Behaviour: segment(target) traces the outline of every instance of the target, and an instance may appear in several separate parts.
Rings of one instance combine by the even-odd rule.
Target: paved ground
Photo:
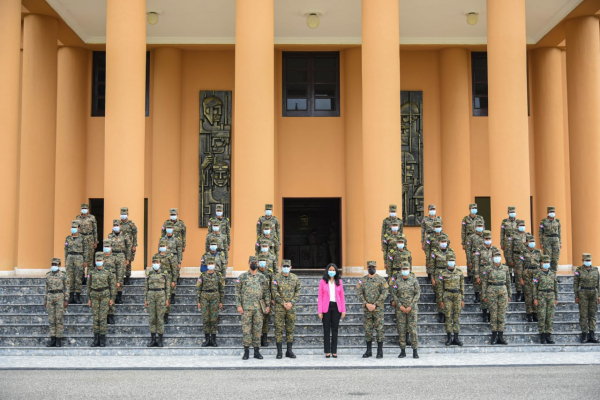
[[[0,373],[0,399],[116,399],[191,399],[200,398],[223,399],[241,398],[278,399],[354,399],[358,398],[379,399],[417,398],[430,399],[526,399],[530,398],[567,399],[597,399],[600,388],[600,366],[530,367],[506,368],[502,367],[405,369],[401,371],[390,369],[381,370],[371,369],[321,371],[317,370],[239,371],[6,371]]]

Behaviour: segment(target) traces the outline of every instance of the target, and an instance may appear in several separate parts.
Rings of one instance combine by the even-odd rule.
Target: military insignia
[[[522,260],[524,260],[526,259],[522,256],[520,256],[521,261]]]
[[[164,224],[161,228],[163,230],[165,230]]]
[[[464,221],[462,221],[462,225],[466,225],[466,222]]]
[[[435,259],[436,258],[435,254],[432,254],[431,257]]]
[[[475,255],[479,256],[480,254],[481,253],[477,251],[476,250]]]
[[[426,240],[426,243],[429,244],[430,244],[430,240]]]
[[[278,284],[276,280],[273,280],[272,283],[277,286]]]
[[[512,237],[510,237],[509,236],[508,241],[511,241],[512,239]]]
[[[542,224],[540,224],[540,228],[544,228],[544,225]]]
[[[69,245],[69,243],[65,241],[64,245],[65,243],[65,246],[67,246]]]
[[[89,273],[87,276],[88,280],[90,277]]]
[[[384,244],[387,244],[387,240],[385,238],[383,241]]]
[[[203,257],[201,260],[201,263],[204,263],[205,261]]]
[[[200,278],[198,278],[198,283],[202,283],[202,279]]]
[[[468,242],[467,241],[467,245],[470,245],[472,243]]]
[[[394,285],[393,288],[396,289],[399,287],[396,285]]]
[[[395,279],[397,278],[393,277],[390,279],[394,282],[397,280]]]
[[[439,280],[443,281],[444,280],[443,276],[440,275],[438,278],[439,278]]]
[[[257,225],[260,225],[261,223],[259,219],[257,222]]]
[[[256,247],[260,247],[260,245],[257,241],[256,246]]]
[[[579,271],[576,271],[575,274],[575,276],[579,276],[580,275]]]
[[[359,280],[358,283],[358,285],[362,285],[362,280]]]
[[[393,257],[392,256],[388,256],[389,260],[393,260]]]
[[[538,283],[538,280],[535,278],[533,278],[533,282],[536,283]]]
[[[240,283],[240,280],[238,279],[236,279],[236,283]]]
[[[487,275],[487,272],[485,271],[483,271],[483,275]]]

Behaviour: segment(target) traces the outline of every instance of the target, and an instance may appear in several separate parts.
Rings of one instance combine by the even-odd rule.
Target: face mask
[[[215,251],[217,250],[217,245],[210,245],[210,250],[214,252]]]
[[[403,276],[408,276],[410,274],[410,270],[402,270],[401,272]]]
[[[250,269],[253,271],[257,269],[257,264],[253,263],[251,264],[250,265]]]
[[[524,232],[525,230],[525,226],[519,226],[518,228],[519,232]]]
[[[454,268],[455,266],[455,261],[448,261],[448,266]]]
[[[103,266],[103,262],[102,261],[99,261],[95,262],[95,264],[97,267],[101,267]]]
[[[369,275],[374,275],[376,272],[376,268],[371,268],[373,267],[369,268],[368,267],[368,271]]]
[[[221,217],[223,214],[223,212],[217,211],[216,214],[217,217]]]
[[[290,273],[291,268],[289,267],[282,267],[282,271],[285,275],[286,274]]]
[[[87,214],[88,213],[88,209],[81,209],[81,213],[83,214]]]
[[[272,210],[266,210],[265,213],[266,216],[271,216],[272,214]]]
[[[484,241],[485,245],[489,245],[488,246],[492,244],[492,241],[490,240],[486,240]]]
[[[114,232],[120,232],[120,227],[118,226],[114,226],[113,229]]]
[[[175,221],[177,220],[177,215],[170,215],[170,220]]]
[[[167,228],[166,230],[167,234],[171,234],[173,233],[173,229],[171,228]]]
[[[209,265],[207,266],[208,270],[213,270],[215,269],[215,265]]]
[[[547,215],[551,218],[554,218],[555,216],[555,212],[552,212]]]
[[[399,231],[399,227],[398,226],[394,226],[390,229],[394,232],[398,232]]]
[[[535,242],[529,242],[528,244],[529,248],[534,248],[535,246]]]
[[[501,263],[502,258],[497,256],[495,257],[493,257],[493,259],[494,263],[498,264]]]
[[[593,266],[592,265],[592,262],[590,261],[584,261],[584,266],[589,267]]]
[[[482,227],[476,227],[476,231],[479,232],[483,232],[484,228]]]
[[[259,261],[259,267],[261,268],[265,268],[266,266],[266,261]]]
[[[261,247],[261,252],[266,253],[267,253],[269,248],[267,247]]]
[[[59,267],[54,265],[51,266],[51,271],[53,272],[57,272],[59,269]]]
[[[472,212],[470,213],[476,215],[478,211],[478,209],[471,209],[470,211]]]
[[[103,250],[105,253],[110,253],[111,249],[110,247],[104,247]]]
[[[334,277],[336,275],[336,271],[328,271],[328,275],[331,277]]]
[[[390,212],[390,217],[395,218],[397,214],[394,212]]]
[[[436,227],[438,228],[434,228],[434,230],[436,233],[440,233],[442,230],[442,228]]]
[[[163,246],[164,247],[159,247],[159,251],[162,252],[166,252],[167,248]]]
[[[78,228],[71,228],[71,233],[73,234],[77,234],[78,230]]]
[[[429,210],[429,215],[434,216],[436,215],[436,210]]]
[[[511,218],[515,218],[516,217],[516,213],[509,213],[509,217]]]
[[[155,271],[159,269],[160,268],[160,264],[153,264],[153,268]]]
[[[263,231],[265,235],[270,235],[270,232],[272,232],[268,229],[267,229]]]
[[[543,263],[542,265],[543,269],[549,269],[550,267],[550,263]]]
[[[405,244],[403,243],[398,243],[397,245],[398,249],[403,249],[405,246]]]
[[[445,242],[441,242],[440,244],[440,248],[444,249],[447,248],[448,244]]]
[[[120,215],[120,217],[122,220],[126,220],[128,216],[126,215]]]
[[[219,226],[213,226],[212,228],[214,232],[218,232],[220,228]]]

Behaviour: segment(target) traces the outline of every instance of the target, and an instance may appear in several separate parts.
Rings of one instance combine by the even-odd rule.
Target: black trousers
[[[339,323],[341,318],[341,314],[338,310],[337,303],[335,302],[330,302],[328,312],[323,314],[324,343],[324,353],[330,353],[337,354],[337,347],[338,331]]]

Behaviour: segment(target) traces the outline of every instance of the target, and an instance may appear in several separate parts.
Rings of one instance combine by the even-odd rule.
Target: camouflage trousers
[[[533,303],[533,277],[537,269],[525,269],[523,273],[523,277],[524,283],[523,287],[524,291],[526,312],[528,314],[536,313],[537,310]]]
[[[363,326],[365,330],[365,340],[370,343],[373,339],[373,330],[377,331],[376,332],[377,342],[382,342],[384,339],[384,308],[383,304],[378,304],[374,311],[369,311],[366,307],[363,307]]]
[[[93,234],[85,235],[83,234],[81,235],[86,244],[88,250],[87,254],[84,254],[84,258],[83,262],[87,262],[89,267],[91,267],[94,263],[95,259],[94,258],[94,253],[95,251],[94,246],[95,242],[94,241]],[[80,279],[83,278],[83,273],[82,276]]]
[[[406,349],[406,333],[408,332],[410,334],[412,345],[410,346],[414,349],[418,349],[417,321],[418,317],[418,311],[417,307],[411,309],[411,311],[407,314],[401,311],[397,306],[395,310],[397,329],[399,337],[399,344],[401,349]]]
[[[219,292],[202,292],[201,297],[202,314],[203,326],[203,330],[204,334],[217,334],[217,330],[219,310],[218,306],[219,304]]]
[[[290,343],[293,342],[295,326],[296,322],[296,308],[294,305],[290,310],[286,310],[282,305],[276,304],[275,307],[274,318],[275,336],[277,344],[283,342],[283,329],[285,324],[286,338],[286,342]]]
[[[263,315],[262,311],[260,307],[256,307],[255,309],[244,309],[243,313],[241,317],[242,328],[243,338],[243,346],[246,347],[252,346],[255,347],[260,347],[260,339],[263,320]]]
[[[262,332],[263,334],[267,334],[268,332],[268,327],[271,317],[274,313],[274,307],[271,307],[270,311],[269,313],[264,315],[263,318]]]
[[[593,290],[579,289],[579,302],[580,324],[582,333],[587,333],[590,331],[595,332],[596,328],[596,317],[598,310],[598,290]]]
[[[116,279],[115,282],[120,284],[120,286],[116,288],[118,292],[122,292],[124,288],[124,283],[123,285],[124,280],[124,276],[118,276],[118,272],[116,268],[115,271],[115,275]],[[125,256],[123,253],[118,253],[116,254],[115,254],[119,260],[122,264],[124,266],[126,265],[126,261]]]
[[[503,332],[505,327],[505,321],[506,311],[508,307],[508,294],[506,286],[488,286],[485,296],[489,305],[491,330],[494,331]]]
[[[475,293],[480,293],[481,297],[480,302],[480,308],[483,312],[483,310],[488,310],[489,308],[489,303],[485,303],[483,300],[484,295],[482,292],[482,285],[480,284],[478,284],[474,281],[473,285]],[[481,276],[480,274],[480,278],[481,280]]]
[[[442,274],[444,271],[444,269],[437,268],[434,272],[433,277],[435,281],[436,285],[433,289],[435,294],[435,298],[437,311],[439,313],[445,312],[444,311],[441,307],[441,301],[442,303],[444,293],[443,292],[441,282],[439,278]]]
[[[551,259],[551,271],[557,272],[558,263],[560,255],[560,239],[557,237],[551,237],[547,238],[544,238],[543,243],[543,255],[550,255]]]
[[[521,285],[520,281],[522,278],[523,277],[521,271],[519,270],[520,269],[516,267],[514,268],[515,282],[515,287],[517,292],[522,292],[523,290],[523,285]]]
[[[467,276],[471,278],[473,278],[474,274],[474,269],[472,265],[472,261],[470,259],[469,255],[467,254]],[[466,251],[465,251],[465,253],[469,253]]]
[[[556,299],[554,291],[548,292],[543,292],[539,291],[538,294],[538,333],[553,333],[553,326],[555,311],[555,301]]]
[[[68,255],[66,261],[67,283],[68,288],[70,293],[81,293],[82,289],[82,281],[84,270],[83,266],[84,260],[84,255]]]
[[[462,311],[461,302],[461,293],[453,293],[445,291],[443,295],[444,308],[445,320],[445,329],[447,333],[452,333],[450,332],[459,333],[460,331],[460,315]]]
[[[147,298],[149,318],[150,332],[153,333],[164,334],[164,316],[166,309],[166,295],[164,290],[160,290],[158,291],[148,291]]]
[[[109,288],[101,292],[95,291],[90,291],[89,297],[91,301],[92,310],[93,318],[93,331],[96,335],[96,333],[105,335],[107,332],[107,317],[109,305],[110,295]]]
[[[52,337],[63,338],[64,326],[63,320],[64,312],[64,293],[48,293],[48,299],[46,305],[47,313],[48,311],[50,336]]]

